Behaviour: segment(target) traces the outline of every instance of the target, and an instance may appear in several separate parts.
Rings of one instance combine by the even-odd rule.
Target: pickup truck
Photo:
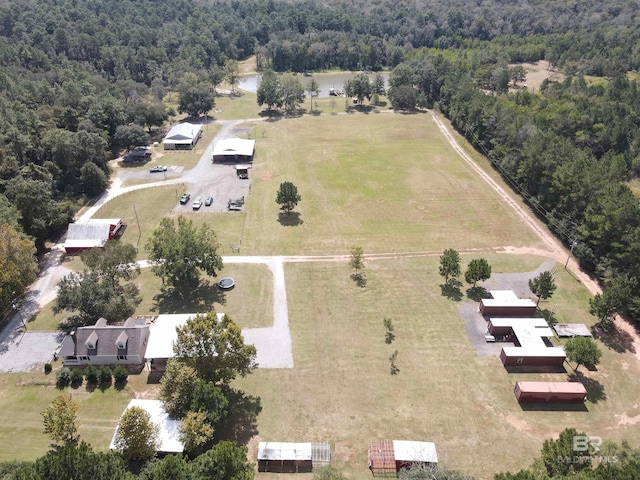
[[[202,200],[200,196],[198,196],[194,202],[192,206],[193,210],[198,210],[201,208],[202,204]]]

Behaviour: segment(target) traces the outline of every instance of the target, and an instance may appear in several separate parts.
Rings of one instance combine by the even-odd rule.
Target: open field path
[[[479,177],[486,181],[503,200],[513,208],[527,226],[537,233],[550,250],[545,250],[507,246],[459,251],[459,254],[489,252],[515,254],[534,254],[552,258],[561,263],[568,257],[568,253],[553,235],[524,208],[515,199],[510,193],[501,186],[470,157],[435,112],[431,111],[432,118],[451,146]],[[207,180],[212,175],[210,167],[212,151],[217,141],[231,137],[236,126],[249,121],[259,121],[265,118],[222,121],[222,127],[210,144],[206,148],[196,166],[183,174],[180,178],[124,187],[119,179],[115,178],[106,192],[76,220],[80,222],[87,221],[105,204],[112,199],[128,192],[146,188]],[[28,319],[41,307],[56,297],[56,282],[69,272],[61,263],[62,257],[62,244],[56,244],[45,258],[43,268],[37,281],[29,290],[22,305],[22,317]],[[350,255],[310,256],[295,256],[267,257],[225,257],[224,261],[231,263],[264,263],[274,272],[274,285],[280,284],[279,277],[276,272],[282,270],[282,262],[343,261],[349,261]],[[274,295],[274,326],[269,328],[283,329],[285,324],[288,331],[288,320],[278,324],[278,319],[287,315],[285,281],[282,273],[281,293]],[[600,286],[581,270],[575,260],[569,259],[567,267],[579,281],[583,283],[593,295],[601,292]],[[371,260],[407,256],[433,256],[440,255],[441,251],[425,251],[384,254],[365,254],[364,259]],[[0,344],[13,337],[20,326],[20,317],[17,313],[9,321],[7,325],[0,334]],[[637,357],[640,361],[640,337],[634,327],[621,319],[617,319],[616,326],[633,337]],[[286,335],[288,339],[290,353],[290,336]],[[288,363],[289,359],[283,359],[283,363]],[[276,302],[275,295],[280,299]]]
[[[498,193],[503,200],[513,208],[520,217],[542,240],[550,249],[556,261],[562,263],[567,262],[566,267],[589,291],[593,296],[602,292],[600,285],[580,268],[577,261],[571,257],[569,253],[546,227],[539,222],[513,198],[513,196],[492,179],[466,152],[460,145],[450,131],[435,112],[431,110],[431,115],[442,133],[452,147],[471,168]],[[633,350],[638,361],[640,361],[640,335],[635,327],[627,321],[617,316],[614,323],[619,330],[630,337],[633,343]]]

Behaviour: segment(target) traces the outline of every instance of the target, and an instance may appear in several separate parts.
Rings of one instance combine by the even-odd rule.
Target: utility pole
[[[12,305],[13,310],[17,312],[18,313],[22,324],[26,331],[27,327],[25,323],[19,306],[14,302]]]
[[[571,245],[570,251],[564,266],[564,269],[567,270],[567,267],[569,260],[573,253],[574,248],[577,244],[578,242],[575,240],[574,240]]]
[[[137,244],[136,249],[138,250],[139,243],[141,236],[141,229],[137,212],[135,204],[133,204],[133,207],[136,218],[137,225],[139,230],[139,235]]]

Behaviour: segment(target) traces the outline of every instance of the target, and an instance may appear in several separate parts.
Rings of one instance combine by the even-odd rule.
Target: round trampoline
[[[235,285],[235,282],[233,278],[229,277],[224,277],[218,282],[218,286],[219,288],[224,290],[228,290],[232,289]]]

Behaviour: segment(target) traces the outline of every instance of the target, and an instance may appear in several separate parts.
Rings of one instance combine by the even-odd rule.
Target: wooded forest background
[[[418,107],[438,108],[482,152],[568,246],[575,244],[574,253],[582,265],[602,281],[610,310],[640,321],[640,207],[628,185],[640,172],[639,93],[636,73],[640,66],[640,33],[637,1],[492,0],[334,1],[221,0],[213,2],[129,0],[24,1],[3,3],[0,14],[0,220],[33,241],[38,252],[44,252],[46,242],[59,236],[85,199],[99,194],[107,187],[108,160],[128,143],[126,128],[137,125],[146,130],[161,126],[168,118],[163,99],[186,75],[213,86],[221,81],[224,62],[256,55],[258,68],[300,72],[327,69],[362,70],[392,69],[391,83],[396,92],[409,91]],[[511,88],[514,63],[546,60],[566,76],[561,82],[545,81],[537,92]],[[0,308],[8,306],[20,287],[14,283],[0,290]]]

